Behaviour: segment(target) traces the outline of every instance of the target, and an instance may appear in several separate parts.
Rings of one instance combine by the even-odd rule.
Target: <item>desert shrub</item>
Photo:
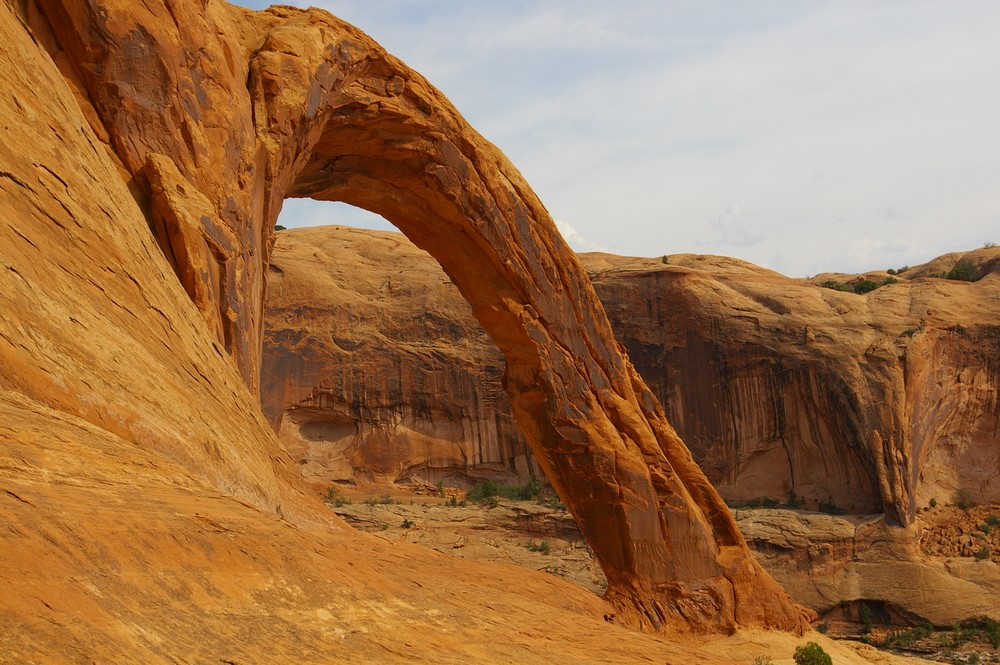
[[[946,279],[965,281],[971,282],[976,280],[976,268],[970,261],[964,260],[966,261],[961,261],[952,268],[945,276]]]
[[[873,613],[870,607],[866,603],[861,603],[859,610],[859,619],[862,625],[862,634],[871,634],[873,623]]]
[[[436,488],[437,494],[440,498],[444,498],[445,494],[444,485],[442,480],[439,480],[436,484]]]
[[[896,634],[889,641],[892,645],[903,648],[908,647],[915,643],[930,636],[933,632],[933,627],[928,622],[921,625]]]
[[[848,285],[837,282],[834,280],[827,280],[819,284],[822,288],[826,288],[839,291],[850,292],[854,290]]]
[[[991,550],[988,546],[984,546],[975,553],[975,559],[980,560],[986,560],[990,558],[992,554]]]
[[[536,552],[546,555],[550,554],[550,547],[547,541],[542,541],[537,544],[533,541],[526,545],[526,547],[529,551]]]
[[[822,647],[814,642],[808,642],[805,646],[801,646],[796,648],[794,656],[794,662],[798,665],[833,665],[831,656],[826,653]]]
[[[551,496],[543,497],[539,496],[535,501],[541,505],[544,505],[557,510],[567,510],[566,506],[558,496]]]
[[[467,493],[468,500],[476,503],[480,503],[496,497],[503,497],[514,500],[532,500],[538,497],[541,491],[541,482],[536,478],[532,478],[525,486],[513,486],[489,480],[477,481]]]
[[[1000,527],[1000,516],[995,514],[991,514],[986,517],[985,522],[988,525],[994,527]]]
[[[324,502],[335,507],[341,507],[345,505],[351,505],[352,501],[348,498],[340,496],[336,487],[329,487],[324,497]]]
[[[404,519],[402,523],[401,524],[401,528],[406,529],[408,529],[414,526],[414,522],[408,519]]]
[[[882,285],[867,278],[853,284],[853,291],[858,294],[864,294],[872,291],[880,287]]]
[[[824,635],[828,633],[829,629],[829,624],[828,620],[823,620],[817,627],[818,632]]]
[[[796,508],[800,507],[804,505],[804,499],[797,496],[793,490],[789,489],[786,495],[786,503],[785,505],[789,508]]]
[[[931,498],[929,502],[930,509],[931,508],[936,508],[938,504],[936,498]]]
[[[962,627],[960,623],[954,623],[952,630],[952,639],[953,647],[957,649],[958,648],[971,637]]]
[[[976,505],[969,490],[963,488],[956,491],[954,501],[954,505],[963,510],[967,511]]]
[[[669,264],[669,260],[667,255],[663,255],[661,259],[661,263],[664,264]]]
[[[773,665],[773,661],[771,657],[764,655],[757,656],[752,660],[752,665]]]
[[[987,618],[984,622],[984,629],[989,640],[994,648],[1000,648],[1000,622]]]
[[[825,502],[820,502],[818,505],[819,511],[831,515],[842,515],[846,512],[834,503],[831,497]]]
[[[985,242],[983,246],[985,248],[993,248],[997,246],[997,242]]]
[[[730,508],[739,509],[768,508],[776,508],[782,505],[780,501],[764,496],[743,500],[737,500],[727,499],[725,501]]]
[[[274,228],[275,232],[286,230],[286,227],[280,224],[276,224]]]

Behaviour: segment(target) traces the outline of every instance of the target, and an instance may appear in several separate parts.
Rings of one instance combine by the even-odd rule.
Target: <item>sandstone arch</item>
[[[170,0],[138,12],[125,0],[81,4],[75,0],[39,0],[54,28],[58,47],[71,54],[66,68],[85,93],[92,125],[102,131],[149,212],[152,225],[188,292],[255,389],[259,364],[260,318],[268,235],[285,196],[340,200],[383,215],[442,264],[508,360],[507,385],[518,420],[551,481],[579,521],[609,579],[608,597],[627,622],[662,630],[730,630],[740,624],[802,631],[807,617],[753,560],[727,509],[665,419],[661,408],[615,342],[596,296],[537,197],[501,153],[471,129],[440,92],[358,30],[321,11],[282,8],[256,13],[212,1]]]

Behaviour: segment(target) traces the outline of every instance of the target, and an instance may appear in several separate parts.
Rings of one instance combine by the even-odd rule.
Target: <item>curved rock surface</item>
[[[398,569],[366,597],[374,616],[390,615],[426,636],[431,615],[396,591],[414,577],[381,545],[310,530],[337,524],[296,482],[292,462],[276,443],[251,397],[258,375],[265,270],[274,220],[287,195],[343,200],[383,214],[438,259],[508,360],[506,383],[515,415],[547,475],[578,519],[604,568],[619,621],[666,631],[728,631],[747,624],[802,631],[807,616],[754,561],[730,514],[667,422],[658,403],[620,351],[593,290],[539,201],[502,155],[472,130],[439,92],[359,31],[323,12],[279,7],[256,13],[213,0],[126,1],[26,0],[0,5],[4,89],[0,173],[4,193],[2,293],[18,310],[0,320],[4,366],[6,522],[26,538],[17,574],[8,563],[5,617],[23,628],[7,639],[11,651],[33,658],[36,645],[60,645],[82,652],[144,649],[152,654],[190,627],[197,644],[182,658],[255,661],[252,648],[235,644],[240,614],[274,622],[262,635],[302,631],[311,645],[331,634],[339,640],[324,647],[330,658],[358,641],[405,659],[382,640],[341,635],[329,622],[350,624],[350,600],[327,606],[341,586],[332,580],[356,562],[330,553],[347,550],[383,561],[358,568],[365,586],[379,578],[374,569]],[[208,570],[203,584],[164,570],[138,580],[152,551],[162,551],[177,571]],[[196,608],[177,622],[157,611],[169,598]],[[38,603],[73,628],[54,635],[50,623],[31,614]],[[169,553],[159,545],[191,524],[204,525]],[[77,585],[69,607],[45,597]],[[298,654],[287,640],[268,656]],[[34,535],[45,515],[57,531]],[[490,658],[522,660],[516,651]]]

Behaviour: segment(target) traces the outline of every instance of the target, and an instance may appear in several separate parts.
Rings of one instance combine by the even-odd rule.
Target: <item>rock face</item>
[[[263,411],[307,480],[324,486],[337,482],[470,480],[481,476],[517,484],[542,475],[513,419],[510,403],[502,386],[504,359],[472,315],[468,305],[432,258],[397,234],[323,228],[278,233],[268,279],[261,396]]]
[[[269,645],[268,658],[302,656],[287,634],[301,632],[326,660],[342,659],[355,642],[376,650],[388,640],[337,632],[336,625],[372,625],[364,616],[397,617],[403,637],[435,633],[410,564],[427,557],[316,529],[338,525],[296,482],[294,465],[270,432],[251,395],[257,387],[266,266],[274,221],[285,196],[340,200],[383,214],[440,262],[507,360],[506,384],[514,414],[547,476],[572,510],[605,570],[617,621],[664,631],[728,631],[740,624],[803,630],[807,616],[755,562],[729,513],[614,340],[595,293],[538,199],[505,157],[472,130],[438,91],[356,29],[323,12],[282,7],[255,13],[215,0],[86,0],[21,0],[0,5],[4,88],[0,175],[5,200],[0,293],[18,309],[0,319],[4,401],[4,520],[25,545],[16,553],[5,547],[5,619],[19,627],[4,647],[28,661],[42,648],[100,654],[98,660],[118,660],[116,649],[150,659],[181,634],[196,644],[171,659],[260,661],[244,638],[248,627]],[[522,660],[524,649],[499,654],[491,632],[489,660]],[[596,607],[571,594],[561,613],[576,605],[593,619]],[[567,627],[564,653],[579,652]],[[474,573],[453,588],[477,589]],[[151,553],[160,552],[169,566],[157,567]],[[201,581],[185,577],[190,570],[206,570]]]
[[[826,274],[808,282],[789,279],[735,260],[684,255],[669,257],[670,265],[644,266],[611,256],[589,266],[618,336],[706,473],[727,497],[738,500],[762,496],[784,500],[790,490],[813,507],[824,501],[857,513],[884,512],[892,523],[907,525],[930,499],[949,500],[962,488],[978,501],[1000,501],[1000,327],[1000,248],[985,248],[962,255],[950,255],[905,272],[894,282],[862,296],[814,286],[832,278]],[[923,276],[966,260],[982,278],[972,283]],[[871,275],[879,283],[891,276]]]
[[[909,529],[891,527],[881,518],[805,514],[788,510],[738,510],[737,515],[741,529],[764,561],[767,568],[795,597],[823,614],[837,615],[844,606],[866,602],[874,607],[884,607],[888,617],[901,623],[929,621],[938,626],[950,626],[972,617],[988,617],[1000,621],[1000,564],[985,560],[920,556],[916,543],[923,529],[919,522]]]
[[[886,513],[893,523],[908,524],[929,500],[948,501],[961,489],[972,501],[1000,502],[1000,248],[942,257],[863,297],[790,279],[734,259],[671,255],[666,266],[661,261],[595,254],[581,255],[617,335],[697,460],[725,497],[737,503],[763,496],[786,502],[791,492],[810,507],[832,504],[851,513]],[[384,302],[353,289],[361,273],[371,282],[388,283],[395,274],[390,260],[362,265],[363,257],[398,251],[396,236],[325,228],[287,231],[279,237],[272,263],[297,290],[270,294],[265,364],[276,387],[264,386],[265,409],[273,420],[284,404],[287,421],[313,417],[318,400],[326,400],[326,412],[348,413],[357,399],[382,404],[388,397],[384,390],[345,391],[335,395],[319,385],[345,385],[343,356],[312,356],[302,362],[311,369],[289,374],[269,359],[288,355],[284,338],[297,340],[292,355],[307,358],[299,349],[323,349],[323,340],[364,330],[355,317],[310,312],[311,322],[284,314],[313,301],[321,313],[329,307],[317,292],[339,289],[337,298],[353,302],[359,297],[373,309]],[[407,348],[444,342],[483,355],[466,357],[451,367],[461,378],[456,382],[474,385],[480,372],[493,377],[503,370],[487,345],[465,346],[479,334],[470,313],[447,287],[434,297],[428,286],[393,299],[395,320],[412,320],[433,297],[437,310],[448,296],[455,302],[446,310],[462,336],[452,342],[434,328],[406,330],[406,345],[380,347],[377,373],[398,373],[407,364]],[[309,271],[301,257],[311,246],[343,248],[336,262],[353,270],[339,273],[323,267],[323,277]],[[440,285],[446,279],[429,256],[407,263],[406,282]],[[331,453],[322,436],[307,442],[288,425],[281,435],[286,444],[311,460]],[[968,260],[984,277],[972,283],[925,277]],[[470,434],[465,455],[487,471],[509,457],[476,457],[482,447]],[[397,445],[397,467],[427,464],[429,459],[411,446]],[[490,385],[464,392],[462,412],[473,411],[478,399],[492,399]],[[344,458],[338,473],[316,476],[328,482],[351,474],[349,456]],[[360,417],[363,428],[392,420]],[[352,438],[349,448],[355,456],[363,437]],[[438,421],[433,426],[446,434],[453,425]],[[503,446],[517,450],[517,432]],[[395,325],[387,320],[374,322],[385,329]]]
[[[937,547],[929,549],[919,510],[934,499],[944,505],[961,489],[969,502],[1000,502],[998,416],[1000,354],[994,321],[1000,319],[1000,250],[988,249],[937,259],[864,297],[785,278],[737,260],[716,257],[670,256],[668,262],[595,254],[581,255],[617,334],[711,479],[735,505],[764,496],[785,502],[790,491],[814,510],[820,502],[866,516],[844,517],[788,511],[737,511],[740,527],[769,572],[799,601],[824,614],[841,611],[841,604],[864,602],[944,627],[979,614],[996,616],[997,564],[972,558],[982,543],[955,524]],[[331,335],[397,337],[405,322],[417,320],[420,312],[442,312],[462,335],[451,340],[434,328],[406,327],[402,340],[365,356],[365,371],[382,376],[428,371],[410,355],[413,348],[454,347],[452,365],[434,367],[473,389],[451,398],[463,400],[458,412],[470,412],[490,387],[478,385],[478,376],[500,374],[502,362],[480,338],[471,314],[430,257],[405,248],[399,235],[326,227],[282,232],[271,261],[287,290],[274,289],[269,296],[264,361],[273,388],[265,381],[262,397],[270,414],[283,414],[281,437],[323,484],[347,477],[367,479],[362,435],[331,442],[320,435],[308,440],[296,429],[299,421],[349,413],[365,430],[402,421],[410,395],[394,396],[392,418],[379,417],[375,408],[389,398],[384,387],[334,393],[356,369],[348,354],[327,355]],[[419,446],[403,444],[410,426],[398,427],[389,468],[427,466],[433,461]],[[969,284],[925,277],[965,260],[980,269],[983,279]],[[475,458],[477,436],[471,431],[466,440],[470,474],[485,474],[502,463],[503,457]],[[449,423],[429,418],[423,435],[448,442]],[[858,444],[884,435],[899,442],[887,452]],[[354,285],[390,284],[394,278],[401,285],[395,296]],[[304,359],[293,377],[280,365],[288,355]],[[345,447],[336,475],[322,462]],[[824,275],[811,281],[848,281],[849,276]],[[974,525],[985,521],[986,512],[964,530],[983,538]],[[391,316],[357,315],[390,307]],[[508,432],[510,449],[521,443],[516,432]],[[350,315],[330,301],[350,303]],[[309,316],[294,315],[306,302]]]

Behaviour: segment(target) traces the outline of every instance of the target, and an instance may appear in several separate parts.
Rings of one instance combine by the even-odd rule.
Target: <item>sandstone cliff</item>
[[[458,661],[535,661],[543,649],[569,660],[594,658],[593,645],[602,645],[601,661],[683,653],[660,640],[606,627],[600,617],[664,632],[721,631],[752,625],[802,631],[807,616],[754,561],[732,518],[615,342],[594,291],[529,186],[499,152],[472,130],[439,92],[359,31],[323,12],[283,7],[253,13],[216,0],[10,0],[0,6],[0,184],[3,196],[0,291],[10,308],[0,320],[3,521],[17,542],[3,547],[1,616],[14,630],[0,636],[11,660],[271,662],[276,659],[377,662],[428,659],[444,648]],[[507,359],[506,385],[514,414],[547,475],[571,508],[609,577],[607,603],[531,575],[474,568],[462,574],[430,553],[352,534],[301,488],[294,463],[280,446],[256,405],[265,272],[274,220],[287,195],[343,200],[382,213],[437,257]],[[489,593],[489,610],[462,597]],[[691,651],[688,662],[712,662]]]
[[[783,502],[792,494],[814,509],[823,504],[856,513],[886,513],[896,524],[907,524],[932,497],[943,504],[963,489],[973,500],[1000,502],[1000,327],[1000,248],[987,248],[933,261],[864,296],[818,287],[817,283],[851,276],[822,275],[809,281],[789,279],[734,259],[677,255],[662,261],[595,254],[581,255],[621,343],[709,477],[729,500],[738,503],[765,496]],[[479,430],[439,411],[422,419],[411,416],[420,396],[407,394],[401,383],[352,389],[348,379],[358,373],[381,376],[446,374],[462,391],[448,393],[445,404],[458,404],[452,413],[472,414],[483,400],[504,407],[489,379],[502,374],[502,363],[432,258],[403,248],[399,235],[326,228],[282,232],[274,251],[273,268],[295,290],[271,291],[264,362],[270,379],[261,396],[273,424],[284,409],[283,441],[308,461],[314,480],[366,479],[365,436],[352,431],[332,446],[322,432],[302,437],[298,423],[319,421],[339,413],[365,431],[392,430],[396,446],[380,466],[393,480],[407,476],[401,469],[433,467],[432,454],[407,439],[413,429],[456,452],[440,458],[441,470],[455,470],[455,459],[468,459],[466,474],[487,473],[500,466],[516,474],[509,452],[522,445],[516,430],[496,428],[485,441]],[[322,352],[338,336],[387,335],[390,342],[364,355],[363,364],[341,349]],[[980,268],[983,278],[971,283],[924,276],[964,261]],[[412,348],[429,348],[453,358],[430,371],[426,360],[412,361]],[[333,251],[337,261],[318,265],[303,258],[311,251]],[[419,318],[445,316],[452,334]],[[395,280],[397,291],[393,295],[354,284],[389,285]],[[329,301],[352,302],[350,315]],[[389,256],[407,256],[404,270]],[[394,408],[380,414],[377,409],[390,401]],[[320,460],[339,460],[322,471]],[[466,438],[453,440],[460,425]],[[482,451],[504,450],[492,457]]]
[[[268,281],[261,391],[262,409],[306,479],[325,487],[335,481],[434,481],[486,477],[517,483],[542,475],[512,417],[511,406],[502,385],[504,360],[459,293],[430,256],[415,247],[398,234],[318,227],[279,233]]]

